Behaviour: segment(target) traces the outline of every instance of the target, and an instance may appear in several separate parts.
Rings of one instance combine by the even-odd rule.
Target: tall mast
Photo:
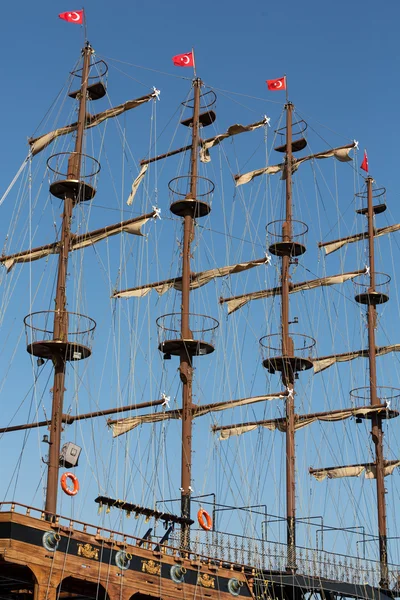
[[[193,369],[192,364],[192,356],[183,346],[180,355],[180,376],[182,383],[182,445],[181,468],[181,516],[190,519],[191,505],[190,499],[191,491],[192,443],[192,417],[193,413],[192,394]],[[190,298],[190,262],[191,244],[194,234],[194,220],[193,211],[189,209],[184,213],[184,227],[182,269],[182,294],[181,317],[181,335],[183,340],[193,338],[189,324]],[[190,198],[197,198],[197,188],[199,121],[200,96],[201,80],[196,78],[194,82],[194,96],[190,169]],[[182,548],[189,549],[189,525],[182,525]]]
[[[286,417],[287,421],[286,442],[286,509],[287,523],[288,569],[295,568],[296,561],[295,518],[295,465],[294,390],[294,370],[287,365],[282,372],[282,382],[288,393],[286,400]],[[286,106],[286,208],[285,220],[282,227],[283,241],[290,244],[292,240],[292,115],[293,105],[289,102]],[[282,349],[283,359],[294,355],[293,342],[289,333],[289,296],[290,274],[290,255],[287,253],[282,256],[281,274],[282,286],[282,313],[281,317],[282,339]]]
[[[62,353],[57,353],[52,356],[54,367],[54,376],[48,466],[45,511],[51,515],[56,515],[62,422],[62,417],[64,394],[65,372],[67,357]],[[55,304],[54,323],[54,340],[68,340],[68,321],[66,287],[66,281],[71,235],[71,223],[73,208],[76,198],[73,192],[73,185],[69,190],[67,184],[64,202],[64,209],[63,213]],[[90,60],[92,49],[88,43],[83,51],[83,64],[79,102],[79,108],[77,134],[74,153],[69,156],[68,167],[67,181],[79,181],[81,174],[81,161],[86,111],[86,101]]]
[[[378,396],[377,387],[376,362],[376,350],[375,333],[377,312],[374,300],[376,296],[375,265],[374,234],[374,214],[372,185],[374,180],[369,176],[366,181],[367,185],[367,203],[369,262],[369,285],[368,294],[370,299],[367,312],[368,324],[369,370],[370,401],[372,406],[379,405],[381,401]],[[380,567],[381,575],[380,586],[388,589],[387,528],[384,471],[382,418],[377,412],[372,418],[372,428],[371,435],[375,446],[376,464],[377,499]]]
[[[267,355],[262,364],[272,374],[280,371],[282,383],[285,389],[286,415],[286,510],[287,536],[287,570],[292,573],[296,571],[296,523],[295,490],[295,417],[294,382],[299,372],[311,369],[313,365],[310,355],[316,341],[302,334],[290,332],[289,326],[298,320],[290,321],[289,308],[289,297],[291,289],[290,267],[292,260],[306,252],[302,239],[307,231],[307,226],[302,222],[293,220],[292,189],[293,152],[303,149],[307,143],[303,137],[293,141],[292,129],[293,125],[293,104],[288,102],[285,107],[286,111],[285,144],[274,149],[285,154],[284,172],[286,181],[285,210],[285,217],[283,221],[275,221],[267,225],[267,231],[272,242],[269,246],[270,253],[281,258],[281,328],[279,334],[270,334],[261,338],[260,343]],[[306,129],[301,127],[301,121],[296,123],[300,133]]]
[[[217,118],[211,107],[217,98],[211,90],[211,101],[205,105],[206,112],[200,114],[202,80],[196,78],[193,83],[194,98],[182,104],[193,108],[192,116],[180,122],[181,124],[192,129],[192,139],[190,161],[190,175],[177,177],[168,183],[174,199],[169,208],[173,214],[183,218],[182,275],[181,312],[162,316],[157,319],[161,340],[158,349],[164,353],[164,359],[170,359],[172,355],[179,356],[180,362],[179,372],[182,385],[182,446],[181,471],[181,549],[186,552],[190,547],[191,502],[192,424],[194,406],[192,401],[193,365],[193,357],[207,355],[215,350],[211,338],[218,325],[217,321],[210,316],[190,314],[191,246],[194,236],[194,220],[207,216],[212,209],[207,201],[214,188],[214,184],[209,180],[198,175],[199,126],[208,126]],[[203,186],[199,193],[199,181]],[[196,332],[198,339],[193,339]],[[186,191],[182,192],[182,184]]]

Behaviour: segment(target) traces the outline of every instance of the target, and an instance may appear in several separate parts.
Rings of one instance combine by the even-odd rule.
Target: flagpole
[[[287,104],[289,100],[288,97],[288,90],[287,77],[285,72],[284,77],[285,81],[286,95],[286,104]]]
[[[87,32],[86,16],[86,12],[84,7],[82,7],[83,15],[84,33],[84,41],[85,43],[88,41]]]
[[[196,78],[196,71],[195,58],[194,49],[192,46],[192,50],[193,64],[194,74],[194,78]]]

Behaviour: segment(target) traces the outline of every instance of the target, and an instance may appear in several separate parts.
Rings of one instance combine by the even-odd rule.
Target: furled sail
[[[368,232],[364,232],[362,233],[354,234],[354,235],[339,239],[328,242],[320,242],[318,245],[319,248],[324,248],[327,255],[339,249],[347,244],[352,243],[363,240],[368,238]],[[400,230],[400,223],[392,225],[377,229],[375,229],[374,233],[374,237],[379,237],[383,235],[395,232]]]
[[[154,423],[172,419],[181,419],[181,409],[171,410],[160,413],[151,413],[109,422],[109,424],[112,429],[113,437],[116,437],[127,432],[144,423]],[[193,411],[193,417],[198,417],[209,413],[256,403],[263,401],[286,398],[286,392],[281,393],[269,394],[265,395],[245,398],[210,404],[195,407]]]
[[[356,464],[339,467],[334,467],[319,469],[309,469],[310,474],[318,481],[322,481],[327,478],[332,479],[347,477],[359,477],[364,471],[366,479],[376,479],[376,465],[373,463],[366,463],[362,464]],[[400,466],[400,460],[393,460],[389,461],[384,461],[384,467],[383,471],[385,476],[391,475],[393,473],[394,469]]]
[[[141,182],[143,179],[148,169],[148,164],[143,164],[145,165],[142,165],[141,169],[138,175],[133,182],[130,194],[127,201],[127,205],[131,205]]]
[[[241,272],[266,263],[266,259],[265,258],[213,269],[196,273],[191,273],[190,278],[190,289],[196,289],[205,285],[214,279]],[[121,291],[115,292],[112,297],[116,298],[131,297],[144,297],[153,289],[161,296],[171,289],[182,290],[182,277],[177,277]]]
[[[289,291],[289,293],[295,293],[301,291],[309,290],[324,286],[328,286],[342,283],[359,275],[365,273],[365,269],[360,271],[350,272],[302,282],[291,284]],[[278,286],[270,289],[244,294],[238,296],[227,298],[221,298],[219,303],[227,303],[228,309],[228,314],[230,314],[246,305],[249,301],[275,296],[281,294],[282,287]]]
[[[335,148],[322,152],[295,159],[293,159],[292,168],[292,174],[296,171],[303,162],[315,159],[322,159],[334,157],[341,162],[348,162],[353,159],[348,155],[351,149],[357,146],[357,142],[354,142],[345,146]],[[286,179],[285,172],[286,163],[279,163],[281,164],[269,166],[240,175],[241,174],[234,176],[236,186],[245,184],[251,181],[256,177],[266,174],[275,174],[282,171],[282,179]]]
[[[159,93],[157,89],[152,93],[142,97],[128,101],[120,105],[108,109],[92,116],[87,115],[85,128],[88,129],[98,125],[107,119],[115,117],[127,111],[137,107],[153,99],[158,97]],[[31,154],[36,155],[53,142],[57,138],[71,133],[77,130],[78,123],[76,122],[69,125],[62,127],[36,138],[31,138],[29,142],[31,149]]]
[[[135,235],[142,236],[141,227],[152,218],[156,216],[156,211],[151,212],[151,213],[112,225],[79,235],[72,235],[71,244],[71,251],[83,248],[94,244],[109,237],[123,232]],[[0,257],[0,262],[5,266],[8,272],[17,263],[32,262],[53,254],[59,253],[59,242],[46,245],[14,254]]]
[[[363,350],[360,350],[341,354],[319,357],[312,360],[313,363],[314,373],[320,372],[336,363],[345,362],[361,357],[368,357],[369,353],[367,348]],[[376,356],[381,356],[391,352],[400,352],[400,344],[391,344],[393,345],[376,347]]]
[[[318,421],[334,422],[344,420],[351,417],[364,416],[374,412],[387,411],[386,405],[373,406],[375,407],[370,406],[337,410],[325,412],[301,415],[296,415],[294,427],[296,431]],[[286,418],[277,418],[279,419],[266,420],[244,423],[236,425],[218,426],[212,426],[213,433],[219,432],[219,439],[224,440],[234,436],[238,436],[248,432],[253,431],[260,427],[273,431],[277,430],[285,434],[287,427],[287,423]]]
[[[211,158],[209,153],[209,149],[221,143],[224,139],[246,132],[250,132],[256,129],[264,126],[269,123],[269,119],[265,116],[263,120],[249,125],[245,126],[239,124],[235,124],[229,127],[226,133],[217,135],[218,136],[201,141],[200,150],[200,158],[201,162],[206,163],[210,162]]]

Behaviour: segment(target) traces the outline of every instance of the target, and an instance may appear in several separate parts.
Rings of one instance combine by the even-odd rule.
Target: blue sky
[[[288,1],[284,3],[253,0],[246,2],[185,3],[175,2],[107,2],[88,0],[86,6],[88,37],[99,57],[116,59],[127,64],[110,61],[109,90],[113,104],[145,94],[153,85],[161,90],[157,125],[160,132],[188,91],[191,70],[173,67],[171,57],[195,48],[198,74],[207,85],[219,88],[217,132],[236,122],[249,123],[267,114],[276,122],[282,109],[284,94],[268,92],[264,80],[287,74],[291,99],[302,114],[316,127],[320,122],[331,129],[322,129],[322,137],[335,146],[357,138],[362,149],[367,147],[371,174],[387,189],[394,223],[399,222],[397,165],[399,125],[395,115],[398,84],[399,51],[397,42],[400,7],[396,1],[386,3],[383,8],[370,0],[355,2]],[[2,194],[27,153],[26,139],[34,133],[78,57],[83,41],[83,28],[58,20],[58,13],[82,8],[78,5],[45,1],[39,3],[8,4],[3,7],[0,34],[2,86],[2,130],[0,190]],[[127,128],[136,163],[147,153],[149,129],[149,111],[140,108],[132,112],[132,119],[120,119]],[[84,501],[91,501],[99,489],[104,491],[101,481],[93,485],[85,457],[82,478],[87,486],[74,510],[77,517],[93,518]],[[99,470],[113,472],[115,454],[126,452],[147,457],[145,447],[135,437],[129,450],[114,450],[104,458],[88,452],[93,462],[104,462]],[[256,207],[250,193],[239,202],[240,195],[236,196],[235,212],[239,219],[244,219],[244,203],[250,202],[253,221],[246,234],[258,220],[267,222],[266,209]],[[29,387],[32,375],[28,367],[25,380],[19,376],[19,387],[5,386],[2,393],[8,411],[10,396],[18,404]],[[262,394],[262,386],[254,374],[259,357],[242,353],[242,369]],[[133,400],[142,402],[158,395],[160,390],[156,375],[156,366],[147,388],[144,384]],[[15,201],[14,193],[1,206],[2,244]],[[240,369],[234,373],[238,380],[226,394],[225,399],[253,393],[242,381]],[[100,339],[96,350],[100,355],[106,343],[105,322],[98,306],[88,309],[99,319]],[[38,485],[33,463],[28,466],[17,487],[20,500],[25,476],[31,491]],[[175,498],[178,490],[158,481],[158,490],[150,503],[161,495]],[[167,308],[154,301],[142,318],[153,320]],[[197,270],[209,267],[211,243],[195,261]],[[392,273],[396,258],[391,247],[383,245],[382,256]],[[133,285],[134,273],[143,280],[144,275],[135,264],[123,273],[125,283]],[[22,439],[9,437],[0,441],[15,456]],[[12,318],[21,320],[30,309],[21,293],[17,311]],[[246,472],[246,461],[263,449],[261,441],[254,441],[241,467]],[[224,494],[226,473],[217,470],[212,483]],[[99,363],[115,385],[119,385],[117,374],[102,357]],[[310,226],[315,213],[306,206],[297,207]],[[146,340],[144,353],[156,352],[156,334]],[[249,317],[242,330],[245,341],[251,329],[260,326]],[[259,236],[254,258],[262,256],[264,237],[264,229]],[[197,491],[209,491],[203,472],[197,479]],[[216,237],[217,264],[222,265],[219,253],[230,253]],[[252,158],[250,150],[248,168],[262,167],[262,157]],[[50,281],[43,297],[43,309],[48,307],[52,289]],[[269,485],[261,484],[255,502],[263,501]],[[195,464],[206,471],[205,459],[198,448]],[[74,432],[78,443],[84,444],[90,432],[82,433],[79,429]],[[102,278],[105,274],[108,256],[106,251],[99,262]],[[60,210],[55,205],[46,217],[49,221],[58,219]],[[214,401],[220,400],[221,386],[213,378]],[[97,290],[92,271],[87,268],[87,285]],[[113,389],[110,384],[109,397],[102,397],[102,406],[111,406]],[[305,450],[305,463],[312,451],[300,437],[299,447]],[[173,374],[175,367],[170,366],[170,390],[178,389]],[[50,241],[51,227],[46,228],[38,243]],[[168,148],[169,140],[161,137],[157,149],[161,152]],[[354,192],[351,186],[347,196],[339,196],[346,206]],[[349,316],[352,342],[358,330]],[[323,150],[325,146],[321,137],[311,150]],[[134,321],[136,308],[124,309],[131,314],[123,315]],[[154,255],[141,250],[153,268]],[[3,329],[2,346],[7,346],[8,328]],[[240,248],[233,258],[245,257],[246,248]],[[102,214],[94,224],[99,227],[107,222]],[[167,195],[160,186],[160,202],[166,203]],[[29,363],[21,341],[20,357]],[[115,481],[106,491],[111,494],[119,486]],[[208,297],[203,307],[214,314]],[[29,502],[41,503],[30,490]],[[33,281],[39,281],[38,271],[33,267]],[[346,171],[348,182],[352,183],[353,172]],[[396,322],[396,302],[390,317]],[[156,453],[157,443],[152,440],[149,447]],[[298,272],[298,280],[306,279],[308,274]],[[213,401],[205,392],[200,401]],[[151,275],[167,276],[154,268]],[[117,69],[123,70],[130,78],[122,78]],[[87,407],[83,401],[81,412],[96,409]],[[40,295],[33,308],[40,311]],[[283,508],[281,495],[278,504],[273,510]],[[111,223],[119,220],[119,213],[112,216]],[[315,511],[319,500],[310,500]],[[211,379],[207,365],[202,372]],[[230,458],[239,453],[235,445]],[[216,216],[227,218],[217,208]],[[22,422],[23,412],[13,422]],[[144,475],[137,466],[137,478]],[[228,492],[222,501],[231,501]],[[98,201],[107,204],[102,194]],[[15,463],[7,471],[7,480]],[[239,155],[239,165],[246,163]],[[212,462],[211,450],[206,460]],[[142,204],[147,210],[151,201]],[[224,103],[227,95],[232,101]]]

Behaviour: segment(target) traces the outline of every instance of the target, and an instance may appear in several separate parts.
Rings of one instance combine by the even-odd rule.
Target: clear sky
[[[329,127],[336,136],[336,146],[356,138],[362,150],[367,147],[371,174],[387,189],[394,222],[399,222],[398,157],[399,122],[396,114],[399,64],[398,24],[400,19],[400,6],[397,0],[379,4],[373,0],[323,2],[316,0],[276,2],[256,0],[240,1],[217,0],[201,3],[153,0],[148,2],[87,0],[85,6],[89,40],[100,58],[110,58],[110,98],[114,104],[146,94],[154,86],[161,90],[159,129],[163,128],[177,104],[184,98],[190,85],[180,77],[191,78],[191,70],[174,67],[170,57],[194,48],[198,74],[208,86],[217,88],[222,99],[227,91],[240,94],[218,116],[217,132],[236,122],[248,123],[268,114],[276,123],[284,101],[284,94],[268,92],[264,80],[287,75],[290,98],[304,117],[311,115],[314,125],[319,122]],[[44,0],[39,2],[4,3],[0,26],[2,141],[0,148],[0,196],[4,192],[27,153],[26,140],[33,134],[48,131],[40,123],[79,56],[84,39],[83,28],[58,19],[58,13],[83,8],[73,3]],[[17,405],[30,387],[20,378],[21,389],[5,386],[7,397],[0,400],[9,408],[10,394]],[[77,515],[87,518],[88,510],[83,504],[105,488],[97,480],[95,486],[82,494]],[[0,209],[0,223],[8,223],[13,213],[14,195],[10,194]],[[135,110],[133,122],[138,128],[138,141],[148,138],[148,132]],[[132,124],[131,131],[135,162],[148,152],[139,147]],[[159,483],[160,488],[150,503],[161,494],[176,498],[177,490]],[[15,438],[1,439],[6,452],[17,454]],[[235,397],[252,393],[239,384],[232,391]],[[210,490],[200,476],[197,490],[204,492]],[[251,105],[252,114],[236,116],[246,105]],[[0,497],[10,496],[2,478]],[[223,476],[217,473],[214,485],[223,487]],[[49,283],[45,293],[44,309],[52,292]],[[164,139],[157,148],[160,152],[167,150],[168,144]],[[160,390],[156,382],[150,390],[157,398]],[[244,368],[251,371],[250,359],[246,355]],[[77,431],[78,442],[84,445],[86,438]],[[60,211],[55,207],[50,218],[56,220]],[[48,229],[38,243],[48,242]],[[266,488],[261,487],[257,501],[262,500]],[[129,75],[122,82],[118,68]],[[38,483],[30,478],[29,486],[32,491]],[[149,400],[148,388],[139,401]],[[393,311],[392,318],[398,333],[397,316]],[[2,349],[8,345],[3,329]],[[7,472],[7,480],[15,466],[15,460]],[[249,168],[262,167],[261,163],[252,162]],[[208,263],[199,261],[199,268],[208,268]],[[92,461],[108,461],[95,455]],[[22,412],[13,423],[23,421]],[[321,142],[313,150],[325,149]],[[156,346],[156,336],[148,342]],[[86,406],[81,406],[81,413],[90,409]],[[202,465],[200,453],[195,460]],[[201,397],[202,403],[213,399]],[[153,322],[161,312],[152,315]],[[109,398],[102,405],[110,406]]]

